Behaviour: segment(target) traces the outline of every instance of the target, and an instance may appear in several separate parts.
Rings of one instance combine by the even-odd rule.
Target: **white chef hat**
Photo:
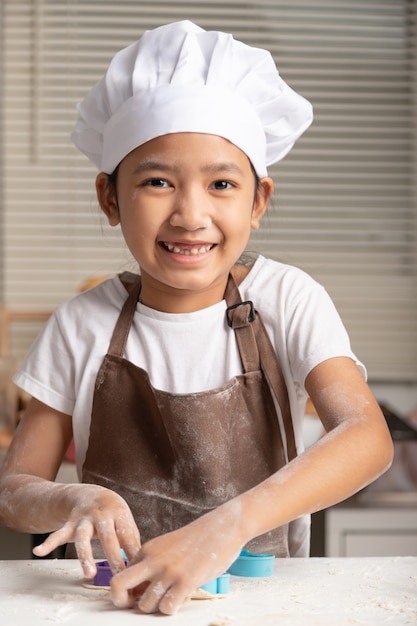
[[[283,158],[312,121],[312,108],[309,102],[290,88],[280,77],[272,57],[268,51],[247,45],[222,32],[206,31],[189,21],[180,21],[145,32],[141,39],[116,54],[110,64],[106,74],[89,92],[86,97],[78,106],[78,117],[75,129],[71,136],[74,143],[101,171],[110,174],[131,150],[156,137],[175,132],[193,132],[213,134],[226,138],[247,154],[260,178],[267,174],[267,166]]]

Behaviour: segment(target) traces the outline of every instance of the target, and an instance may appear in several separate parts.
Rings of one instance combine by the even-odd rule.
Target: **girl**
[[[120,224],[127,244],[140,269],[140,276],[124,273],[60,306],[31,350],[15,381],[33,396],[2,468],[0,522],[32,534],[53,532],[35,552],[42,557],[63,543],[74,544],[86,577],[95,575],[94,558],[106,556],[114,573],[111,595],[117,607],[133,606],[139,594],[139,609],[173,614],[193,589],[223,573],[244,546],[283,557],[309,555],[309,514],[348,497],[381,474],[392,461],[392,443],[381,412],[364,379],[364,368],[352,352],[343,326],[326,292],[302,271],[258,256],[238,265],[251,233],[260,224],[274,187],[266,166],[283,158],[312,120],[310,103],[290,89],[280,77],[268,52],[241,44],[225,33],[207,32],[187,21],[148,31],[141,40],[116,55],[105,76],[81,103],[73,141],[99,168],[96,184],[99,203],[112,226]],[[312,399],[327,434],[307,451],[302,451],[301,420],[307,395]],[[64,485],[53,482],[72,435],[75,439],[80,484]],[[120,547],[128,554],[129,566],[124,568]]]

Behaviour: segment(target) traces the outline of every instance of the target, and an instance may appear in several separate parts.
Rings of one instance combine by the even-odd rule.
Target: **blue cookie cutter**
[[[200,588],[214,595],[221,594],[229,594],[229,585],[230,577],[229,573],[226,573],[209,582],[200,586]]]
[[[225,574],[200,587],[213,594],[227,594],[229,591],[229,586],[230,574],[238,576],[251,577],[265,577],[272,576],[274,569],[274,564],[275,556],[272,554],[263,554],[253,553],[246,550],[242,550],[238,558],[234,561]]]
[[[253,553],[246,550],[242,550],[239,557],[232,564],[227,571],[231,574],[238,576],[253,577],[267,577],[272,575],[274,570],[274,564],[275,556],[272,554],[263,554]]]

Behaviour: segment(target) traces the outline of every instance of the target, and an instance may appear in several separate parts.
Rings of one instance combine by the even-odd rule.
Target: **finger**
[[[151,582],[143,592],[137,603],[138,607],[142,612],[147,613],[156,613],[159,609],[160,603],[163,597],[168,593],[169,593],[168,588],[160,579],[155,582]]]
[[[73,531],[69,524],[65,524],[62,528],[50,534],[45,541],[37,546],[33,549],[33,553],[37,556],[42,557],[47,555],[51,553],[56,548],[69,542],[72,537]]]
[[[132,607],[134,602],[137,588],[143,589],[143,583],[146,583],[150,579],[151,575],[149,568],[141,563],[138,563],[125,569],[111,578],[110,585],[110,597],[115,606],[122,608]]]
[[[131,515],[127,520],[126,517],[120,518],[116,520],[116,532],[120,545],[124,550],[129,562],[133,560],[137,555],[141,546],[139,531],[133,518]]]
[[[189,585],[176,585],[171,587],[160,600],[158,607],[159,611],[164,614],[168,615],[172,615],[176,613],[195,590],[196,586],[190,589]]]
[[[83,520],[78,526],[76,530],[74,543],[77,554],[83,570],[83,572],[86,578],[93,578],[97,572],[97,570],[92,551],[91,542],[94,535],[94,528],[92,523],[88,520]]]
[[[114,527],[114,523],[112,519],[102,520],[96,524],[96,532],[113,575],[121,571],[125,568],[125,563],[121,551],[121,546]]]
[[[121,546],[125,552],[127,559],[130,564],[132,561],[133,563],[139,552],[141,547],[140,540],[131,541],[129,542],[123,537],[120,541]]]

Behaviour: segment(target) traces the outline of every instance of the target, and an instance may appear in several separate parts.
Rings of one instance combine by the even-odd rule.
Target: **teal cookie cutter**
[[[268,577],[273,575],[275,556],[272,554],[267,554],[253,553],[246,550],[242,550],[238,558],[234,561],[225,574],[200,587],[213,594],[227,594],[229,591],[230,574],[237,576],[250,577]]]
[[[229,594],[229,588],[230,574],[226,573],[209,582],[200,586],[200,588],[214,595],[221,594]]]
[[[238,576],[253,577],[265,577],[272,576],[274,569],[274,564],[275,556],[272,554],[265,554],[253,553],[246,550],[242,550],[239,557],[234,561],[227,571],[231,574]]]

